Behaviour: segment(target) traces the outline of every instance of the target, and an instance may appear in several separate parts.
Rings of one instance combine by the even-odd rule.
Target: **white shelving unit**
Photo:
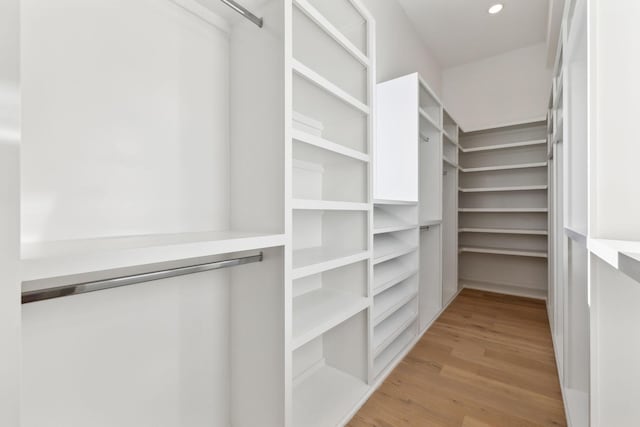
[[[465,133],[460,136],[460,185],[459,189],[460,205],[460,281],[462,286],[546,299],[548,276],[547,270],[548,246],[548,185],[547,168],[549,160],[547,154],[547,123],[529,123],[515,126]]]
[[[371,145],[375,71],[374,22],[359,1],[342,0],[333,2],[292,0],[292,33],[293,49],[291,65],[293,119],[291,123],[292,193],[291,208],[292,258],[292,329],[291,342],[285,348],[285,360],[290,360],[291,387],[285,393],[285,407],[291,405],[293,414],[290,425],[294,427],[341,425],[368,391],[373,376],[370,345],[373,326],[371,322],[372,289],[373,223]],[[403,226],[386,223],[380,227]]]

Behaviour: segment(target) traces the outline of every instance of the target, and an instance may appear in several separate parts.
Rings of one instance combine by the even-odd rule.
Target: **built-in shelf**
[[[493,248],[479,247],[463,246],[459,248],[459,253],[471,253],[494,254],[498,255],[519,256],[526,257],[547,258],[547,252],[545,251],[526,250],[510,249]]]
[[[401,219],[387,212],[382,209],[376,209],[374,212],[374,234],[380,234],[408,230],[413,228],[417,228],[418,224],[409,224],[405,222]]]
[[[572,240],[578,243],[586,248],[587,239],[587,235],[584,233],[578,230],[571,227],[565,227],[565,234]]]
[[[394,200],[374,199],[373,203],[376,205],[400,205],[409,206],[416,205],[419,203],[416,201],[410,201]]]
[[[339,425],[360,400],[365,396],[369,389],[368,385],[363,381],[344,372],[327,365],[321,365],[295,384],[293,392],[293,427],[322,427]]]
[[[418,290],[416,284],[409,281],[403,282],[376,296],[374,302],[374,325],[378,325],[410,301],[417,297]]]
[[[280,234],[262,234],[233,231],[213,231],[205,232],[133,236],[42,242],[22,243],[22,282],[38,281],[38,287],[59,286],[64,284],[64,277],[82,274],[85,281],[92,281],[92,273],[101,274],[110,270],[173,262],[183,260],[281,246],[285,244],[285,236]],[[96,276],[93,280],[104,278]]]
[[[518,229],[496,228],[460,228],[459,231],[461,233],[475,233],[498,234],[527,235],[534,235],[547,236],[549,231],[545,230]]]
[[[430,220],[421,220],[420,223],[420,227],[429,227],[443,224],[441,219],[432,219]]]
[[[456,139],[451,134],[447,132],[445,128],[443,128],[442,131],[443,132],[444,140],[458,147],[458,145]]]
[[[340,324],[368,307],[369,299],[331,289],[322,288],[294,298],[293,303],[293,348],[296,349],[321,335],[327,331]]]
[[[390,235],[378,235],[374,240],[374,264],[378,264],[401,256],[417,250],[417,246],[408,244]]]
[[[466,148],[461,146],[460,148],[463,153],[469,153],[485,151],[500,150],[513,148],[517,148],[531,146],[546,144],[548,142],[544,139],[539,139],[541,140],[537,140],[518,142],[503,144],[493,145],[480,147]]]
[[[494,192],[508,192],[531,191],[541,191],[548,190],[548,185],[533,185],[531,186],[523,186],[501,187],[491,187],[469,188],[459,188],[459,191],[465,193],[471,193]]]
[[[630,253],[632,252],[626,252],[619,255],[619,268],[622,272],[630,277],[636,281],[640,283],[640,252]],[[640,248],[637,249],[640,250]]]
[[[418,269],[409,267],[401,260],[394,260],[377,265],[374,272],[374,285],[373,292],[375,296],[383,292],[417,273]]]
[[[292,62],[292,69],[295,73],[304,78],[313,84],[334,96],[354,108],[367,115],[370,113],[370,108],[366,105],[319,74],[309,68],[297,60],[293,59]]]
[[[458,168],[458,164],[451,160],[446,157],[443,156],[443,162],[455,168]]]
[[[312,146],[356,160],[361,161],[366,163],[370,161],[370,155],[346,147],[340,144],[335,143],[315,135],[296,129],[292,129],[292,138],[297,141],[308,144]]]
[[[295,250],[293,252],[293,272],[292,279],[296,279],[308,276],[362,261],[369,258],[369,252],[364,250],[346,250],[343,248],[319,247],[310,248]]]
[[[483,167],[465,168],[461,167],[460,169],[462,172],[469,173],[483,172],[492,171],[511,170],[524,169],[534,168],[547,167],[547,161],[543,162],[527,163],[521,164],[507,165],[491,166]]]
[[[431,117],[428,114],[424,109],[420,108],[419,111],[420,116],[423,118],[439,131],[443,132],[443,131],[440,125]]]
[[[588,249],[601,259],[617,269],[620,269],[620,259],[625,256],[630,258],[624,254],[633,254],[640,253],[640,241],[629,241],[615,240],[587,238]],[[634,261],[631,259],[625,259],[625,261]]]
[[[525,287],[520,285],[507,284],[473,280],[472,280],[461,277],[459,281],[461,287],[464,288],[473,289],[510,295],[538,299],[547,299],[547,290],[545,289]]]
[[[301,210],[331,210],[354,211],[369,211],[372,205],[365,203],[345,202],[317,200],[295,199],[292,202],[292,209]]]
[[[398,311],[376,327],[374,331],[373,347],[374,357],[377,357],[381,353],[416,320],[418,314],[415,310],[407,309],[403,309]]]
[[[359,49],[313,6],[306,0],[294,0],[294,4],[308,17],[313,21],[326,33],[331,37],[350,54],[364,66],[370,66],[370,59]]]
[[[460,208],[458,212],[469,213],[544,213],[548,212],[548,208]]]
[[[374,359],[374,373],[377,378],[394,360],[398,360],[398,357],[415,338],[415,333],[409,329],[407,329],[397,338],[379,355]]]

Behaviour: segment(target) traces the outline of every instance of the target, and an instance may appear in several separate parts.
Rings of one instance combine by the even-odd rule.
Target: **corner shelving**
[[[547,281],[548,235],[548,191],[547,122],[534,122],[462,134],[460,138],[460,160],[461,184],[459,188],[460,206],[458,210],[460,216],[459,245],[461,283],[466,287],[477,287],[484,290],[492,290],[538,297],[543,297],[546,293]],[[530,273],[526,277],[518,273],[524,269]]]

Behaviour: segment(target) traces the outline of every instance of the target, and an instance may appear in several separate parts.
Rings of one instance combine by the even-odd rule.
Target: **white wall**
[[[443,70],[442,78],[443,102],[454,118],[466,132],[539,119],[546,117],[551,81],[552,70],[547,67],[547,48],[545,42],[519,49],[489,58]]]
[[[18,84],[19,76],[19,0],[1,0],[0,5],[0,183],[0,261],[0,425],[8,427],[17,427],[19,423],[19,410],[20,290],[18,274],[19,228],[19,92]]]
[[[376,20],[377,46],[377,81],[381,82],[418,71],[439,97],[442,93],[442,74],[440,65],[421,39],[405,12],[396,0],[363,0],[363,4],[367,7]]]

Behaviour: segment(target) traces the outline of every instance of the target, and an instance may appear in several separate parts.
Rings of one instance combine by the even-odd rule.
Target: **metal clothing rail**
[[[243,257],[187,266],[146,273],[106,279],[102,280],[80,283],[23,292],[22,295],[22,304],[24,304],[97,291],[109,289],[168,278],[220,269],[263,261],[263,254],[261,251],[259,254]]]
[[[261,28],[263,27],[263,19],[256,16],[243,6],[237,2],[233,0],[220,0],[234,10],[243,16],[247,19],[251,21],[256,25]]]

